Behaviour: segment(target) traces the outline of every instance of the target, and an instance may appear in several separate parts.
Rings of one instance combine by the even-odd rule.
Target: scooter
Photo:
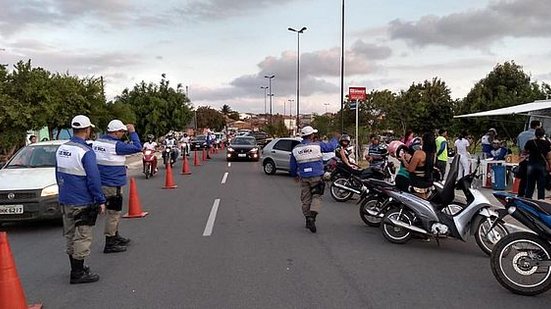
[[[148,179],[156,174],[156,168],[154,168],[154,162],[156,159],[155,155],[155,151],[150,149],[147,149],[143,151],[143,156],[144,172],[146,179]]]
[[[498,210],[500,220],[509,215],[524,225],[529,230],[525,232],[516,232],[502,238],[496,245],[491,255],[491,269],[496,279],[501,285],[515,294],[526,295],[536,295],[551,289],[551,204],[541,201],[522,198],[503,192],[497,192],[493,194],[506,208]]]
[[[330,194],[335,201],[344,202],[352,198],[356,194],[360,195],[364,185],[362,181],[369,179],[390,180],[392,177],[391,171],[386,169],[389,167],[378,168],[380,167],[369,167],[365,169],[353,171],[342,162],[338,162],[335,169],[332,173],[330,178],[332,182],[330,189]]]
[[[388,241],[398,244],[403,244],[408,242],[414,234],[435,238],[438,244],[441,237],[451,237],[464,241],[468,238],[469,234],[473,234],[478,245],[483,252],[490,255],[496,243],[509,233],[503,223],[499,221],[499,216],[485,196],[473,186],[473,181],[481,176],[477,176],[478,165],[474,172],[465,176],[456,182],[457,172],[453,175],[452,179],[456,189],[462,190],[467,200],[466,205],[454,202],[455,190],[448,190],[441,193],[439,203],[423,199],[412,193],[386,190],[386,194],[400,204],[396,207],[393,207],[384,214],[383,223],[380,227],[383,235]],[[453,214],[445,213],[443,209],[453,204],[459,211]]]

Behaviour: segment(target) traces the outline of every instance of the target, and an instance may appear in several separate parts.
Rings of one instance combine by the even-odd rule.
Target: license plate
[[[238,154],[238,157],[246,157],[246,154]]]
[[[23,205],[0,205],[0,215],[22,214],[24,213],[23,209],[24,211]]]

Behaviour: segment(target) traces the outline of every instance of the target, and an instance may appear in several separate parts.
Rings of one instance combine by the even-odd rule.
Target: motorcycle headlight
[[[235,150],[233,148],[229,147],[227,149],[228,152],[234,152]]]
[[[56,184],[45,187],[41,192],[41,197],[51,196],[58,195],[59,189],[57,184]]]

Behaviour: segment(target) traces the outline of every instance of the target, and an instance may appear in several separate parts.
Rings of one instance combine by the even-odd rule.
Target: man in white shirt
[[[158,149],[158,145],[154,140],[154,136],[150,134],[147,136],[148,140],[148,141],[143,144],[142,151],[148,150],[155,151]],[[155,173],[158,171],[157,166],[157,158],[154,154],[152,166]],[[143,171],[145,174],[145,155],[142,161],[143,165]]]

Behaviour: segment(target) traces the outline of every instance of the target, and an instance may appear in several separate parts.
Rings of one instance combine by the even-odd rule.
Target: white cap
[[[83,115],[78,115],[74,117],[71,122],[71,127],[75,129],[82,129],[90,127],[94,128],[95,126],[93,125],[88,117]]]
[[[318,132],[319,131],[315,129],[310,126],[306,126],[301,129],[301,137],[303,137],[311,135]]]
[[[123,122],[117,119],[110,121],[107,128],[108,133],[109,132],[114,132],[123,130],[124,131],[128,131],[127,127],[123,123]]]

